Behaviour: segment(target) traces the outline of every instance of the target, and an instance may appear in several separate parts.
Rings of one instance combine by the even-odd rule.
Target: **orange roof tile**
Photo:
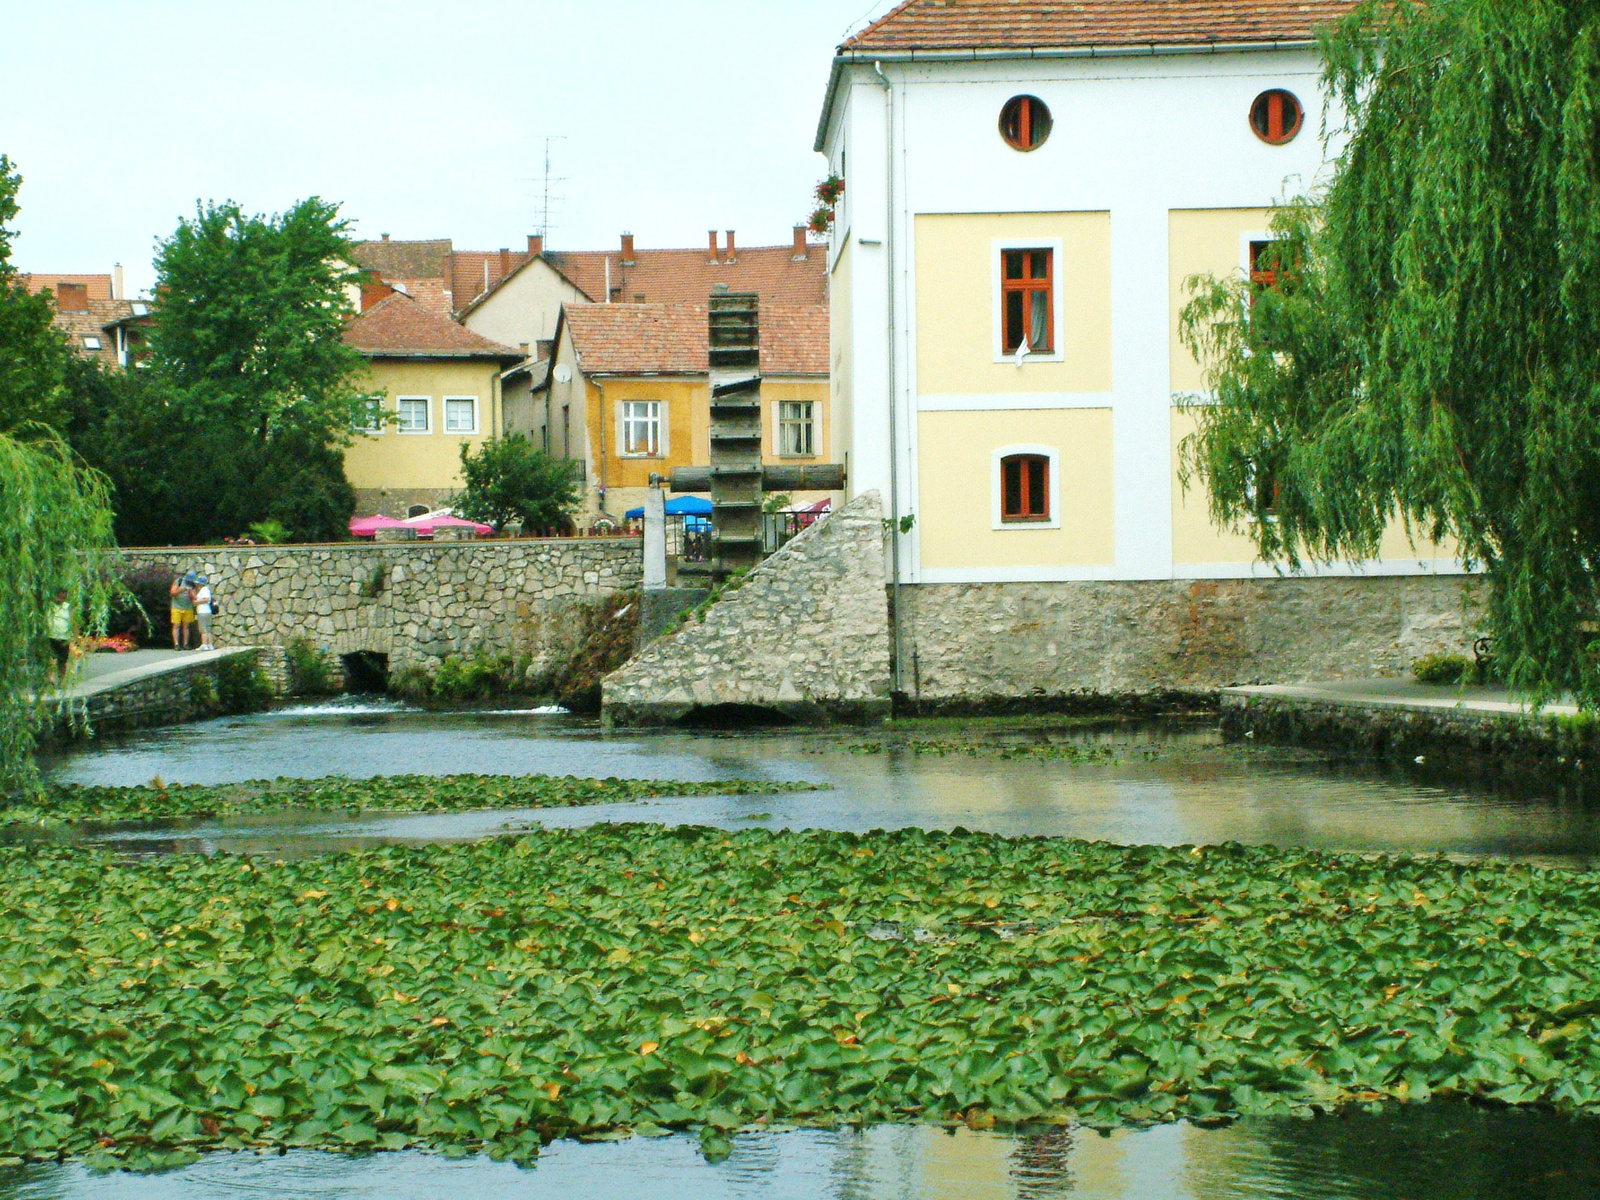
[[[812,245],[803,258],[797,258],[791,245],[737,248],[732,262],[713,260],[708,247],[689,249],[636,249],[631,265],[623,263],[619,251],[547,251],[543,257],[586,295],[600,304],[606,300],[607,260],[610,265],[610,281],[619,303],[704,304],[716,284],[725,284],[730,291],[755,292],[763,305],[809,305],[827,302],[826,248]]]
[[[519,362],[525,357],[521,352],[485,338],[402,293],[395,293],[371,306],[350,321],[344,332],[344,341],[369,357],[480,358]]]
[[[582,371],[588,374],[646,375],[659,374],[705,374],[708,370],[708,311],[705,305],[633,303],[566,306],[564,316]],[[829,374],[829,311],[827,305],[761,305],[761,372],[769,376]]]
[[[1310,40],[1319,25],[1344,15],[1354,6],[1354,0],[1073,0],[908,0],[842,44],[840,52],[948,51],[970,49],[1022,49],[1239,44]]]

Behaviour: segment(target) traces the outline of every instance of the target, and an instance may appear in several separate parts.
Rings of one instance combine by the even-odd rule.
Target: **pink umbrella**
[[[353,518],[349,524],[349,529],[352,535],[358,537],[373,537],[378,529],[391,528],[411,528],[405,522],[395,518],[381,515],[376,515],[371,517]]]
[[[413,518],[397,523],[402,527],[415,528],[419,536],[431,536],[436,527],[458,527],[474,529],[479,535],[493,534],[493,526],[471,521],[449,515]]]

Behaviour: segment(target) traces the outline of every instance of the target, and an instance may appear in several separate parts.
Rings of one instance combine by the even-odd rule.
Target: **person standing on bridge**
[[[193,588],[196,576],[191,572],[177,577],[169,588],[171,599],[170,610],[173,644],[175,650],[189,648],[190,633],[195,621],[195,605]]]
[[[65,684],[71,659],[72,611],[66,588],[57,588],[47,615],[47,634],[52,652],[50,682],[54,687]]]
[[[193,595],[201,650],[216,650],[212,632],[212,623],[215,606],[213,595],[208,576],[200,573],[195,579],[196,586]]]

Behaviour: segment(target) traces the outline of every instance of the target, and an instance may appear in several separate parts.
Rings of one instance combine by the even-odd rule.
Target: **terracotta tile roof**
[[[1206,45],[1308,40],[1318,25],[1341,16],[1354,7],[1354,0],[1071,0],[908,0],[842,44],[840,51],[889,51]]]
[[[450,285],[455,308],[459,312],[497,287],[532,256],[526,251],[457,251],[452,255]]]
[[[826,250],[821,246],[812,246],[804,258],[796,259],[791,245],[737,248],[732,262],[713,261],[708,247],[691,249],[637,249],[632,265],[624,265],[619,251],[546,252],[544,258],[597,304],[606,301],[606,261],[610,261],[610,281],[619,302],[661,304],[705,304],[715,284],[726,284],[731,291],[756,292],[763,305],[806,305],[827,303]]]
[[[357,265],[386,279],[446,279],[453,248],[452,239],[447,239],[391,241],[393,240],[363,241],[355,244],[352,255]]]
[[[587,374],[649,375],[654,374],[702,374],[708,371],[708,319],[706,305],[631,303],[566,306],[564,316],[582,371]],[[761,305],[761,371],[767,375],[827,375],[829,371],[829,311],[827,305]]]
[[[23,273],[18,276],[19,281],[28,292],[35,294],[47,290],[53,291],[62,283],[85,285],[89,301],[110,301],[112,297],[112,277],[108,274],[57,274]]]
[[[368,308],[349,322],[344,333],[345,342],[373,358],[396,357],[456,357],[496,359],[514,363],[525,357],[519,350],[504,346],[483,337],[404,294],[396,293]]]
[[[112,328],[116,322],[138,315],[132,303],[125,300],[90,298],[88,311],[57,312],[52,321],[53,326],[64,335],[75,352],[84,358],[97,359],[107,366],[117,366],[116,335]],[[88,346],[83,342],[85,337],[99,338],[100,345],[97,350]]]

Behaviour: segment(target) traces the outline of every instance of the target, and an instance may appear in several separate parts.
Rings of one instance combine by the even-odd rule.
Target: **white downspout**
[[[900,464],[897,414],[898,402],[896,361],[897,351],[896,297],[895,276],[897,227],[896,222],[894,154],[894,90],[879,61],[874,61],[873,68],[885,90],[886,136],[886,191],[887,225],[885,236],[887,260],[887,337],[888,410],[891,467],[890,482],[891,585],[894,612],[893,633],[891,644],[891,683],[894,691],[901,691],[901,630],[904,613],[901,601],[900,530],[900,509],[898,487]]]

